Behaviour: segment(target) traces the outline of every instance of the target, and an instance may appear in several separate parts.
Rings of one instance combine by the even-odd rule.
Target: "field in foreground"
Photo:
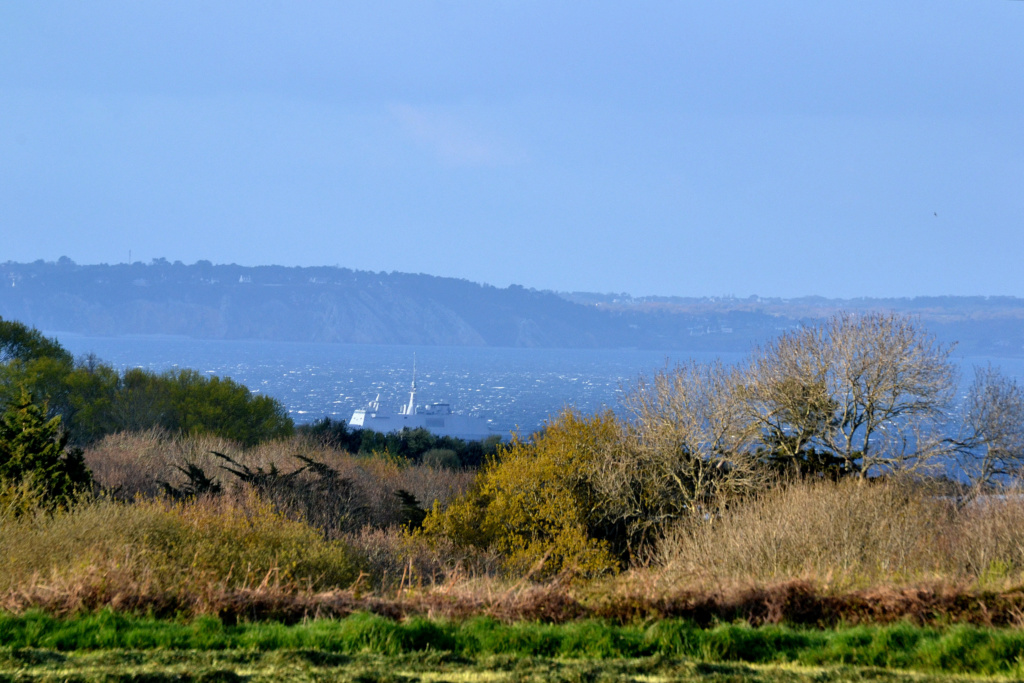
[[[37,612],[0,617],[0,680],[361,680],[365,681],[468,680],[763,680],[767,681],[912,680],[956,680],[963,675],[1019,679],[1024,673],[1024,631],[959,625],[939,628],[902,624],[821,629],[723,624],[704,629],[684,620],[661,620],[646,624],[618,625],[593,620],[565,624],[503,623],[484,617],[458,622],[415,618],[397,621],[361,612],[344,619],[314,620],[290,626],[268,622],[227,625],[210,616],[182,622],[127,616],[108,612],[60,620]]]
[[[204,652],[200,651],[142,653],[126,649],[67,655],[43,650],[0,652],[0,681],[211,681],[346,681],[402,683],[424,682],[587,681],[641,681],[648,683],[667,681],[722,683],[744,681],[771,683],[828,683],[846,681],[908,682],[1001,680],[1007,679],[937,673],[928,674],[849,665],[817,667],[734,663],[707,663],[675,658],[658,657],[617,660],[595,660],[497,656],[468,661],[440,653],[387,657],[376,655],[329,655],[318,651],[296,650],[255,653],[247,651]]]

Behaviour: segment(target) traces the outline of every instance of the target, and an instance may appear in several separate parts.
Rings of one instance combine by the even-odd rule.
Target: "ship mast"
[[[409,415],[413,415],[415,411],[416,376],[416,356],[414,352],[413,376],[409,401],[408,405],[405,407],[404,414]]]

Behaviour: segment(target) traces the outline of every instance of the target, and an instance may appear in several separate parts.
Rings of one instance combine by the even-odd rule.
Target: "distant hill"
[[[1006,355],[1024,355],[1024,300],[1010,298],[958,297],[903,300],[733,299],[662,297],[633,298],[628,295],[562,294],[519,287],[498,288],[462,280],[419,274],[363,272],[343,268],[216,265],[203,261],[190,265],[158,259],[148,264],[80,265],[63,258],[59,262],[0,263],[0,315],[46,330],[105,336],[144,334],[180,335],[209,339],[256,339],[337,343],[586,348],[635,348],[741,351],[782,331],[842,309],[897,309],[918,315],[943,339],[960,339],[965,351]]]
[[[632,297],[627,294],[602,294],[576,292],[561,295],[567,300],[611,312],[624,313],[628,312],[700,317],[728,316],[749,313],[795,324],[805,324],[826,318],[838,312],[896,311],[918,318],[925,328],[946,343],[956,342],[960,351],[970,355],[1024,356],[1024,299],[1004,296],[936,296],[905,298],[871,298],[835,299],[813,296],[788,299],[754,296],[746,298],[724,297],[680,297],[664,296]]]

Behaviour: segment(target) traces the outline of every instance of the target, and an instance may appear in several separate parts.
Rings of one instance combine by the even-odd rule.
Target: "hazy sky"
[[[534,1],[518,0],[315,2],[155,2],[0,2],[0,262],[69,257],[82,264],[156,259],[246,264],[339,265],[362,270],[419,272],[546,289],[686,295],[823,295],[1024,294],[1024,2],[1009,0]]]

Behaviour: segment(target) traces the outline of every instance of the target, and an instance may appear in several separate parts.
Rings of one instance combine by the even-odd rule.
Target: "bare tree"
[[[967,395],[964,408],[964,434],[955,442],[961,455],[961,465],[974,484],[981,487],[1019,479],[1024,473],[1024,392],[1014,379],[1007,377],[996,367],[975,368],[975,377]]]
[[[703,517],[734,495],[759,488],[763,483],[763,473],[751,455],[752,434],[737,395],[741,370],[721,363],[703,364],[691,362],[657,373],[650,381],[643,377],[623,401],[629,414],[618,447],[602,457],[596,477],[605,514],[623,526],[634,547],[644,544],[663,530],[666,523],[691,516]]]
[[[822,352],[829,345],[821,328],[806,328],[799,333],[784,336],[763,350],[758,350],[745,377],[742,391],[743,405],[751,422],[760,432],[759,450],[762,458],[787,470],[800,471],[816,470],[809,462],[822,448],[822,436],[831,429],[837,408],[829,382],[832,359],[828,353]]]
[[[944,347],[919,329],[910,318],[892,313],[840,314],[833,317],[819,327],[808,327],[787,333],[756,352],[744,395],[751,420],[759,426],[765,447],[784,457],[801,458],[810,454],[835,460],[845,472],[859,471],[861,476],[880,469],[905,469],[929,464],[941,450],[935,427],[945,418],[955,388],[956,372],[948,357],[952,347]]]

